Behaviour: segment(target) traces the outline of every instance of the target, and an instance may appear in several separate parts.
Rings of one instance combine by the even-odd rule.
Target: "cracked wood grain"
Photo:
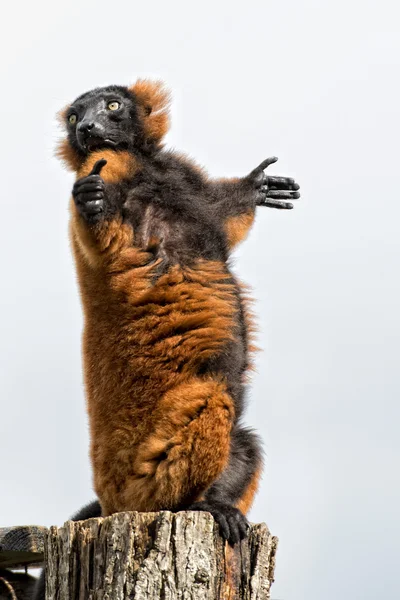
[[[214,520],[208,513],[194,512],[183,512],[174,514],[169,512],[151,513],[117,513],[109,517],[77,522],[68,521],[62,528],[50,527],[45,544],[46,568],[46,600],[268,600],[270,596],[270,587],[273,581],[277,538],[271,535],[266,525],[252,525],[248,538],[233,548],[223,543]]]

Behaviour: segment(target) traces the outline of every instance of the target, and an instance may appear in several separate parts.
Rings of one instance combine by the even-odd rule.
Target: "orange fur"
[[[108,471],[96,479],[96,486],[102,490],[102,507],[105,514],[110,514],[118,510],[129,510],[134,506],[136,510],[143,511],[166,509],[189,504],[221,474],[228,462],[230,447],[230,434],[234,413],[232,400],[226,392],[225,385],[215,381],[192,378],[170,389],[160,399],[151,418],[153,425],[148,436],[144,437],[130,457],[132,464],[132,475],[127,482],[123,494],[119,493],[115,480]]]
[[[247,514],[251,507],[253,503],[256,492],[257,493],[261,476],[262,471],[261,466],[256,472],[241,498],[236,504],[236,506],[243,514]]]
[[[94,485],[105,515],[124,510],[148,511],[186,506],[198,499],[227,466],[230,452],[230,434],[235,415],[233,401],[227,391],[226,382],[215,378],[194,376],[199,364],[217,355],[234,338],[239,316],[237,289],[224,262],[199,260],[190,268],[177,265],[161,276],[156,276],[160,259],[154,260],[154,252],[159,242],[151,238],[145,247],[140,247],[132,227],[119,217],[90,227],[83,221],[72,200],[70,230],[85,318],[83,341],[84,370],[91,437],[91,456],[94,474]],[[104,158],[108,161],[101,172],[102,179],[111,184],[133,176],[142,167],[130,153],[105,150],[94,152],[83,162],[64,139],[58,147],[58,155],[80,178],[89,174],[97,160]],[[160,83],[140,80],[129,89],[136,94],[147,140],[159,144],[169,127],[169,95]],[[227,220],[226,229],[229,245],[234,246],[244,238],[254,219],[254,212]],[[255,477],[237,505],[247,511],[258,483]],[[60,115],[65,123],[65,111]]]
[[[186,456],[193,452],[193,460],[202,469],[210,458],[209,470],[197,476],[199,490],[204,490],[206,481],[211,482],[222,470],[228,459],[229,443],[231,400],[224,390],[224,383],[193,381],[192,373],[200,361],[216,354],[232,335],[235,305],[233,292],[227,283],[225,291],[208,279],[209,264],[199,266],[194,271],[182,272],[178,267],[159,279],[155,286],[150,283],[156,266],[146,263],[132,271],[109,271],[106,265],[94,269],[80,259],[78,250],[77,260],[86,320],[84,340],[84,359],[92,444],[92,456],[96,489],[105,511],[116,510],[153,510],[157,507],[174,507],[176,502],[189,502],[189,478],[194,477],[193,466]],[[160,460],[155,473],[148,472],[152,452],[169,444],[173,446],[165,461]],[[191,422],[186,429],[174,432],[180,420]],[[203,402],[204,410],[198,419],[192,417]],[[145,253],[134,249],[138,263]],[[181,473],[174,482],[167,474]],[[223,267],[219,265],[219,277],[224,278]],[[210,447],[213,453],[214,463],[208,454]],[[162,473],[166,474],[163,486],[160,477]],[[206,288],[201,280],[208,281]],[[164,426],[167,418],[169,428]],[[192,446],[195,437],[197,446]]]
[[[104,181],[108,183],[117,183],[133,176],[139,167],[137,160],[128,151],[118,151],[107,149],[92,151],[91,153],[80,167],[77,173],[77,178],[81,178],[89,175],[96,162],[101,159],[107,159],[107,164],[101,169],[101,176]]]
[[[81,166],[82,162],[80,157],[70,145],[66,139],[62,139],[58,144],[56,151],[56,155],[63,163],[65,167],[69,170],[77,172]]]
[[[246,213],[231,217],[226,220],[224,225],[229,247],[231,249],[233,248],[246,238],[250,229],[252,226],[254,221],[255,215],[254,211]]]
[[[255,324],[254,315],[252,307],[254,301],[250,293],[250,287],[242,282],[238,282],[240,291],[240,296],[242,301],[242,305],[244,313],[244,318],[246,323],[246,327],[248,338],[247,344],[248,352],[248,366],[243,376],[243,383],[247,383],[250,379],[250,374],[255,370],[254,359],[254,355],[261,350],[255,343],[257,328]]]
[[[128,89],[135,94],[138,102],[146,138],[151,141],[159,143],[169,129],[169,117],[170,95],[161,81],[152,81],[144,79],[140,79]]]
[[[89,228],[72,205],[71,238],[76,261],[85,318],[83,347],[86,385],[92,444],[91,450],[95,487],[105,514],[123,510],[153,510],[187,504],[196,499],[224,469],[229,458],[230,432],[233,420],[233,404],[223,381],[193,378],[193,373],[200,361],[213,356],[232,338],[238,309],[234,287],[224,263],[199,260],[192,268],[175,267],[154,281],[158,264],[151,251],[135,246],[134,230],[117,219]],[[80,173],[88,173],[99,155],[81,167]],[[112,174],[126,171],[113,162]],[[113,159],[125,162],[120,154]]]

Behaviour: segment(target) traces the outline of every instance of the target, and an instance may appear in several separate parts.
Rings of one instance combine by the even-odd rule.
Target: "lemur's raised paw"
[[[97,221],[101,216],[104,211],[105,184],[100,175],[101,170],[108,162],[104,159],[97,161],[89,175],[76,181],[73,187],[72,194],[78,210],[83,217],[89,221]]]
[[[293,209],[293,204],[288,200],[295,200],[301,197],[298,191],[300,187],[293,178],[274,176],[268,176],[264,171],[268,166],[276,162],[279,158],[275,157],[270,157],[264,161],[247,176],[247,180],[253,185],[256,192],[256,205],[263,206],[267,206],[280,209]]]
[[[246,518],[240,510],[228,504],[212,501],[200,501],[191,505],[187,510],[200,511],[208,512],[213,516],[214,520],[218,523],[222,537],[232,545],[244,539],[248,534],[249,528],[249,524]]]

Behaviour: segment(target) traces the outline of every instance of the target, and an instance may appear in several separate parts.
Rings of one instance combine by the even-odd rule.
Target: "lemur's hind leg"
[[[109,485],[98,491],[104,514],[125,510],[151,511],[166,510],[175,510],[186,507],[201,497],[214,481],[218,479],[228,464],[230,452],[230,439],[234,418],[234,405],[224,383],[210,378],[191,377],[188,381],[172,388],[161,398],[152,416],[152,431],[140,444],[136,449],[131,472],[125,482],[123,491],[117,491],[119,504],[115,505],[115,494],[113,488]]]
[[[192,504],[188,509],[211,512],[220,527],[221,533],[226,540],[233,544],[241,540],[247,535],[248,523],[245,516],[251,505],[258,486],[262,463],[260,444],[258,438],[250,429],[237,428],[232,432],[231,449],[229,462],[226,468],[219,478],[213,483],[205,493],[202,500]]]

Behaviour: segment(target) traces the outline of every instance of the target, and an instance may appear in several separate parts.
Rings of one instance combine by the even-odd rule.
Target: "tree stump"
[[[106,518],[99,518],[76,522],[68,521],[62,528],[50,527],[45,544],[46,572],[46,600],[266,600],[270,598],[270,589],[273,579],[277,538],[272,536],[265,524],[251,526],[249,537],[233,547],[223,543],[211,514],[201,512],[161,513],[144,513],[130,512],[116,514]]]

